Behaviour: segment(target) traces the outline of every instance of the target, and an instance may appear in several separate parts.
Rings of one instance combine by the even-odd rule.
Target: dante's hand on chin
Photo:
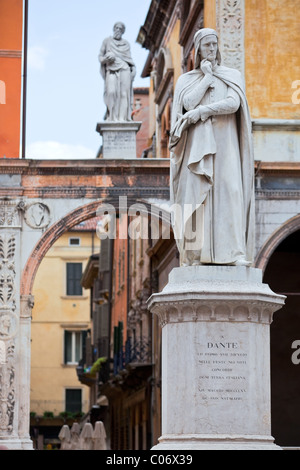
[[[201,68],[202,72],[206,75],[211,75],[212,73],[212,66],[211,62],[206,59],[203,59],[201,63]]]

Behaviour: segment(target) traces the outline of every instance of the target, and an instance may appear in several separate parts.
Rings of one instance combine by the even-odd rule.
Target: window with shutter
[[[101,305],[96,305],[95,311],[94,326],[94,342],[97,343],[99,339],[100,338],[105,337],[109,337],[109,303],[105,303]]]
[[[106,271],[110,271],[110,257],[112,244],[112,240],[108,238],[101,240],[101,247],[99,265],[99,271],[102,272]]]
[[[100,337],[108,337],[109,335],[109,305],[107,304],[102,304],[100,307]]]
[[[76,364],[82,359],[83,349],[83,337],[86,332],[80,331],[69,331],[65,330],[64,335],[64,364]]]
[[[81,278],[82,276],[82,263],[67,263],[66,268],[66,274],[67,278],[66,281],[66,285],[67,295],[74,296],[81,296],[82,294]]]
[[[80,413],[82,410],[82,390],[80,389],[66,389],[65,398],[65,411],[72,413]]]

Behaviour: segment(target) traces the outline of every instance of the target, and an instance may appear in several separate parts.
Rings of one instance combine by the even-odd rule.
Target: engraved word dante
[[[238,344],[239,343],[222,342],[216,343],[208,342],[207,345],[208,348],[227,349],[235,349],[239,347]]]

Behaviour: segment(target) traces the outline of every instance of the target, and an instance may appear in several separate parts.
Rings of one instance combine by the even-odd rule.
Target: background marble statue
[[[105,82],[104,91],[104,101],[107,107],[106,120],[111,121],[130,121],[133,103],[133,89],[132,84],[136,73],[136,69],[131,56],[130,46],[127,40],[122,38],[125,31],[125,25],[118,21],[113,28],[113,36],[108,37],[103,41],[99,55],[99,59],[101,66],[100,71]]]
[[[206,28],[198,31],[194,36],[195,50],[195,69],[179,77],[175,88],[170,139],[171,161],[171,197],[173,204],[179,208],[174,214],[173,226],[182,265],[216,264],[225,265],[251,265],[253,260],[254,228],[254,165],[251,132],[251,121],[242,77],[239,71],[221,65],[221,59],[218,47],[218,37],[216,31]]]

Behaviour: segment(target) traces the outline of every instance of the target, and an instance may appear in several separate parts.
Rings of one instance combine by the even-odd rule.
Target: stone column
[[[22,448],[26,450],[31,450],[33,445],[29,435],[30,423],[30,383],[31,361],[31,331],[32,309],[34,305],[34,297],[31,295],[23,295],[21,298],[20,323],[19,331],[20,343],[20,348],[22,352],[20,356],[20,375],[19,398],[19,436],[22,441]]]
[[[270,398],[270,338],[269,331],[273,313],[283,305],[285,297],[274,294],[267,285],[262,283],[262,274],[260,270],[248,267],[210,266],[192,266],[173,269],[169,277],[169,282],[161,293],[152,295],[148,302],[149,309],[159,317],[162,329],[162,435],[155,450],[202,450],[278,450],[271,435]]]
[[[21,230],[20,215],[21,205],[15,200],[1,197],[0,202],[0,444],[10,449],[18,449],[31,448],[28,439],[28,429],[25,441],[19,434],[21,420],[25,417],[24,413],[20,413],[20,405],[23,399],[20,395],[20,390],[23,386],[22,381],[22,368],[27,356],[27,347],[23,350],[21,341],[22,329],[20,319],[20,261],[21,257],[20,246],[20,234]],[[27,382],[24,388],[28,387],[25,392],[26,397],[29,396],[29,384]]]

